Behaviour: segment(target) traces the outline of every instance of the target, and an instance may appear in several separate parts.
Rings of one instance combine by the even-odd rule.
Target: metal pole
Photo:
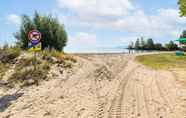
[[[37,63],[36,51],[34,51],[34,71],[36,71],[36,61]],[[32,47],[35,48],[35,47],[36,46]]]

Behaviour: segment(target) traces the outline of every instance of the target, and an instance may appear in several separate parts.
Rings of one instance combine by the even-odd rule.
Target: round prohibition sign
[[[41,39],[41,33],[37,30],[33,30],[29,32],[28,37],[28,38],[33,45],[35,45],[39,43]]]

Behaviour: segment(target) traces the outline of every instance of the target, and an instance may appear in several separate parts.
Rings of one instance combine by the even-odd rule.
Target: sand
[[[15,93],[19,89],[1,90],[0,106],[0,118],[186,118],[186,86],[183,81],[185,71],[183,70],[178,72],[174,70],[170,71],[159,71],[150,69],[134,61],[135,55],[117,54],[102,54],[96,55],[84,54],[80,54],[75,56],[78,61],[71,70],[61,70],[61,67],[54,66],[48,76],[52,79],[48,81],[43,82],[38,86],[34,86],[27,88],[25,88]],[[2,102],[10,103],[3,106]],[[63,71],[63,73],[59,72]]]

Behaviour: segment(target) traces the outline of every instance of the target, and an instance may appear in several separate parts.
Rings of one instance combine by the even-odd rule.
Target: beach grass
[[[181,68],[186,68],[186,56],[177,56],[173,53],[168,53],[170,54],[166,53],[168,54],[158,54],[144,55],[138,56],[137,55],[136,60],[144,65],[149,67],[153,69],[166,69]]]

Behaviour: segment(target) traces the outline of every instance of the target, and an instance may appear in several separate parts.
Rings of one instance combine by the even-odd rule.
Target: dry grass
[[[9,84],[12,86],[14,86],[16,84],[22,86],[27,86],[35,84],[37,85],[39,84],[39,80],[40,81],[47,79],[47,75],[50,69],[50,64],[49,64],[45,62],[46,63],[39,64],[35,67],[37,68],[35,70],[33,66],[32,66],[29,68],[23,69],[25,68],[19,69],[21,68],[17,69],[16,70],[9,80]]]
[[[14,59],[17,58],[20,54],[20,50],[18,49],[9,48],[11,49],[1,50],[0,51],[0,62],[5,63],[12,63],[16,60]]]
[[[40,52],[37,57],[37,59],[36,61],[34,57],[27,56],[15,61],[15,62],[11,64],[15,64],[16,61],[16,66],[14,70],[14,72],[8,80],[9,85],[10,87],[19,86],[26,86],[36,84],[36,85],[40,82],[38,81],[46,80],[47,78],[48,72],[50,71],[50,67],[56,64],[60,65],[61,68],[72,68],[73,63],[77,62],[76,61],[72,56],[67,55],[62,52],[52,51],[51,52],[47,51],[42,51],[44,52]],[[4,74],[8,69],[9,68],[5,66],[8,65],[10,65],[10,60],[12,61],[13,58],[13,60],[20,55],[20,52],[11,50],[7,49],[9,50],[3,51],[2,52],[3,56],[0,56],[5,60],[4,63],[0,63],[0,71],[1,69],[0,75],[0,79],[2,78]],[[34,62],[36,65],[36,71],[34,68]],[[9,58],[10,56],[11,58]]]
[[[145,55],[136,57],[136,60],[140,62],[146,66],[147,66],[154,69],[165,69],[180,68],[186,68],[186,56],[177,56],[174,54],[156,54],[152,55]]]
[[[0,81],[2,79],[6,71],[8,70],[9,66],[8,64],[0,63]]]

